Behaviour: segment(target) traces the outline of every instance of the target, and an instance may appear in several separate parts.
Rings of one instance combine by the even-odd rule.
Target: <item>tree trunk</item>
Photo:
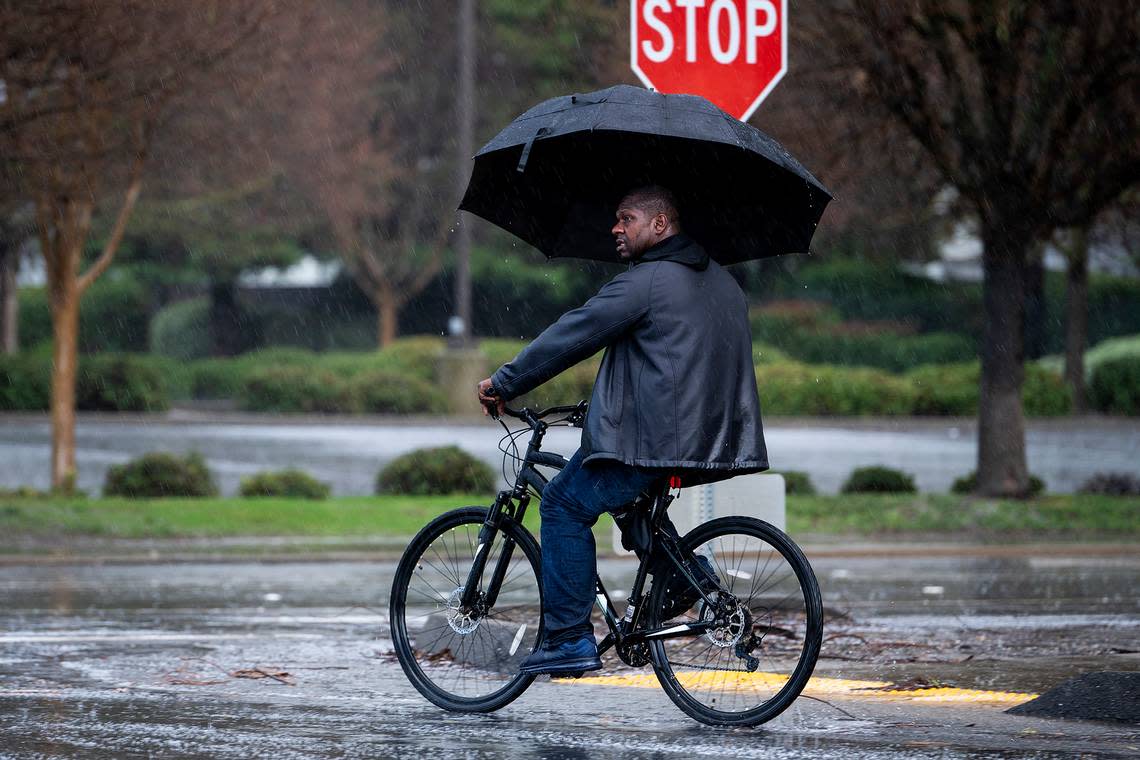
[[[19,314],[18,291],[16,282],[19,260],[19,244],[15,241],[0,240],[0,350],[5,354],[15,354],[18,350],[18,320]]]
[[[236,283],[232,280],[223,280],[213,279],[210,285],[209,325],[212,356],[235,356],[255,347],[261,342],[258,327],[238,302]]]
[[[394,289],[389,284],[385,283],[376,289],[373,298],[378,314],[378,348],[383,349],[393,344],[398,334],[398,319],[400,304]]]
[[[1033,245],[1028,252],[1025,268],[1026,285],[1025,292],[1025,358],[1032,360],[1044,356],[1046,352],[1046,325],[1047,315],[1045,287],[1044,246],[1039,243]]]
[[[1068,263],[1066,282],[1065,380],[1070,390],[1073,413],[1081,413],[1087,411],[1085,379],[1084,354],[1087,346],[1088,298],[1088,252],[1087,229],[1078,229],[1073,232],[1071,246],[1067,252]]]
[[[979,437],[977,471],[977,489],[980,494],[992,496],[1023,496],[1028,490],[1024,419],[1021,396],[1023,379],[1025,307],[1024,289],[1027,239],[999,218],[983,223],[983,260],[985,277],[983,287],[985,323],[979,398]]]
[[[50,408],[52,431],[51,480],[53,490],[69,493],[74,492],[76,475],[75,429],[76,385],[78,362],[78,333],[80,296],[76,276],[80,255],[80,240],[68,234],[64,239],[58,242],[59,250],[45,253],[55,258],[54,275],[49,283],[49,296],[53,329],[53,357]]]

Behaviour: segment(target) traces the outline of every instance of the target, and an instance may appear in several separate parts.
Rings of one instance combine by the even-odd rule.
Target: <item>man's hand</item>
[[[497,395],[491,395],[494,391],[491,379],[487,378],[479,382],[477,389],[479,401],[483,408],[484,415],[489,415],[494,408],[494,416],[498,417],[502,415],[505,404],[505,400]]]

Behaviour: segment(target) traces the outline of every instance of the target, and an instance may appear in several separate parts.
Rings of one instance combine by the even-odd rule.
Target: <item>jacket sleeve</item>
[[[643,283],[643,273],[630,270],[614,278],[582,306],[566,313],[537,337],[512,360],[497,370],[492,377],[492,384],[504,399],[512,399],[524,394],[609,345],[645,316],[648,311],[648,290]]]

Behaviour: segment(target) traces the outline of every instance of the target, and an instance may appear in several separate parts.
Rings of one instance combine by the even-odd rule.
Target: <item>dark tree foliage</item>
[[[1026,494],[1029,487],[1020,392],[1023,380],[1026,270],[1031,247],[1060,227],[1083,227],[1140,179],[1140,56],[1140,15],[1133,4],[1075,0],[913,0],[909,1],[849,0],[832,9],[835,28],[846,30],[836,38],[838,57],[864,76],[864,92],[910,132],[945,181],[953,185],[978,217],[983,245],[985,328],[979,416],[978,490],[987,494]]]

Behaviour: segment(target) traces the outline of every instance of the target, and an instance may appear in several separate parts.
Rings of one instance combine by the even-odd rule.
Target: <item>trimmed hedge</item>
[[[159,363],[144,355],[120,354],[101,354],[80,357],[76,381],[76,408],[80,411],[161,411],[169,408],[168,380],[159,368]],[[39,350],[34,352],[0,357],[0,411],[47,411],[50,407],[52,358],[49,351]]]
[[[750,317],[754,339],[778,348],[789,356],[806,363],[872,367],[900,372],[920,365],[968,361],[978,356],[974,339],[951,332],[935,332],[917,335],[912,324],[894,321],[858,322],[840,323],[836,311],[821,303],[806,301],[778,301],[752,310]]]
[[[241,496],[247,498],[273,497],[318,500],[326,499],[331,490],[329,485],[298,469],[291,468],[279,471],[266,471],[242,478],[239,491]]]
[[[106,351],[123,352],[144,352],[148,346],[148,327],[154,305],[151,291],[136,279],[122,274],[112,269],[96,280],[84,294],[80,304],[78,343],[80,352],[89,354]],[[18,294],[20,314],[19,325],[20,346],[35,346],[50,342],[53,336],[50,312],[45,288],[22,288]]]
[[[361,411],[361,406],[358,398],[342,379],[326,371],[294,366],[277,366],[254,370],[246,377],[240,392],[240,402],[243,409],[251,411],[264,411],[288,413],[357,413]]]
[[[170,406],[166,383],[162,375],[153,364],[138,356],[122,354],[101,354],[96,356],[83,357],[80,361],[76,384],[76,402],[78,410],[89,411],[164,411]]]
[[[218,496],[218,491],[203,457],[196,452],[181,456],[164,452],[152,452],[125,464],[112,466],[107,473],[103,490],[104,496],[120,496],[130,498],[195,497]]]
[[[977,414],[980,374],[980,362],[958,364],[923,366],[910,371],[904,376],[912,385],[915,395],[912,413],[918,415],[947,416],[969,416]],[[1022,394],[1025,413],[1029,416],[1054,416],[1068,414],[1071,400],[1062,378],[1053,372],[1034,364],[1026,364]]]
[[[855,469],[844,483],[841,489],[841,493],[916,493],[917,489],[912,476],[899,470],[881,466],[870,466]]]
[[[0,355],[0,411],[40,411],[48,409],[50,404],[51,370],[51,354],[43,350],[13,355]]]
[[[784,362],[756,367],[757,381],[762,408],[766,414],[789,415],[892,415],[909,414],[914,404],[914,391],[907,381],[878,370],[857,368],[840,368]]]
[[[887,333],[845,334],[838,332],[814,332],[799,331],[789,345],[782,346],[791,355],[806,362],[856,366],[868,366],[899,372],[926,364],[941,364],[968,361],[978,356],[974,341],[964,336],[946,332],[938,332],[919,335],[904,335]]]
[[[970,494],[977,490],[977,474],[976,470],[954,480],[951,487],[951,493],[960,494]],[[1029,487],[1026,495],[1030,497],[1038,496],[1046,491],[1046,483],[1038,476],[1031,474],[1029,476]]]
[[[493,469],[455,445],[435,448],[419,449],[396,458],[377,475],[376,494],[392,493],[419,495],[459,493],[489,493],[494,489],[495,479]]]
[[[446,402],[441,393],[431,384],[419,378],[394,371],[377,370],[360,373],[347,381],[350,392],[357,398],[362,411],[367,413],[386,414],[438,413],[446,412]]]
[[[1140,356],[1124,356],[1101,362],[1093,372],[1088,391],[1090,400],[1094,407],[1103,412],[1133,416],[1140,415]]]

